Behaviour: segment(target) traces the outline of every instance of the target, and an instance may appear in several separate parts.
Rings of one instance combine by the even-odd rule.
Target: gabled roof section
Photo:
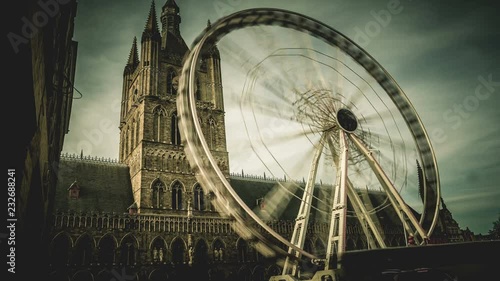
[[[134,203],[127,208],[127,210],[132,209],[138,209],[138,207],[135,201]]]
[[[256,199],[263,198],[267,199],[270,195],[277,196],[273,201],[280,205],[276,207],[282,211],[278,212],[274,210],[268,209],[272,213],[269,219],[274,220],[295,220],[300,206],[300,201],[296,198],[302,198],[305,183],[291,182],[283,182],[280,186],[276,181],[268,180],[256,180],[235,176],[231,176],[230,181],[232,187],[249,208],[253,209],[257,214],[263,214],[262,210],[258,210],[256,204]],[[357,189],[358,195],[366,191],[367,197],[373,206],[387,206],[380,209],[377,213],[380,222],[383,227],[390,226],[397,226],[401,225],[399,218],[393,207],[389,205],[387,196],[384,192],[373,190],[365,190]],[[311,209],[311,219],[318,221],[326,221],[330,211],[328,207],[323,204],[318,204],[315,199],[313,202],[313,209]],[[317,184],[314,190],[314,196],[323,200],[328,200],[331,195],[331,186],[325,186]],[[351,224],[357,223],[357,218],[353,217],[348,217],[348,223]],[[347,207],[350,212],[355,211],[349,201]],[[280,194],[276,192],[285,188],[289,190]],[[410,207],[417,219],[420,215]],[[266,203],[264,209],[272,207]]]
[[[182,63],[183,56],[190,50],[182,37],[183,36],[177,35],[169,31],[168,31],[162,35],[167,37],[164,39],[166,42],[165,48],[162,51],[163,53],[166,58],[170,58],[172,56],[180,58]]]
[[[75,180],[69,187],[67,190],[77,189],[79,190],[80,188],[77,182],[77,180]]]
[[[126,213],[131,201],[134,202],[132,191],[129,169],[127,165],[112,162],[84,159],[77,157],[61,157],[59,165],[58,176],[55,199],[55,209],[62,211],[77,211],[87,212],[94,211],[106,213]],[[80,189],[78,200],[72,200],[68,198],[67,187],[76,184]],[[75,181],[76,177],[78,180],[77,184]]]

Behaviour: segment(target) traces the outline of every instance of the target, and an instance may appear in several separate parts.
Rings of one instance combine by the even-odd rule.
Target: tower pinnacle
[[[176,0],[168,0],[164,5],[162,8],[164,9],[168,8],[172,8],[177,10],[178,13],[179,9],[179,8],[175,1]]]
[[[135,66],[139,64],[138,50],[137,45],[137,39],[134,35],[134,38],[133,42],[129,55],[127,65],[130,65]]]
[[[168,0],[164,5],[162,8],[161,20],[162,26],[162,31],[165,35],[166,32],[172,32],[170,33],[177,35],[175,36],[180,36],[180,32],[179,28],[181,20],[179,13],[180,10],[178,6],[175,2],[174,0]]]
[[[160,38],[160,34],[159,32],[156,14],[155,4],[154,0],[153,0],[151,4],[151,6],[144,30],[142,36],[142,41],[143,41],[147,38],[151,38],[158,39]]]

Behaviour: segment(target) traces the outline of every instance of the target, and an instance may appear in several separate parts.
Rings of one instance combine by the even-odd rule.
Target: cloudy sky
[[[442,192],[445,202],[462,228],[468,227],[476,233],[486,233],[500,214],[500,132],[498,125],[500,121],[500,69],[498,65],[500,61],[500,24],[495,7],[487,2],[384,0],[371,1],[317,0],[306,1],[294,0],[263,1],[219,0],[212,1],[178,0],[182,18],[181,33],[188,46],[199,35],[209,18],[212,22],[223,16],[243,9],[259,7],[277,7],[301,13],[317,19],[333,27],[358,43],[386,68],[409,97],[420,116],[429,134],[437,156],[441,179]],[[109,1],[79,0],[74,39],[79,42],[75,88],[83,94],[82,98],[74,100],[69,133],[65,140],[64,152],[89,154],[94,156],[118,158],[118,127],[123,71],[134,35],[140,38],[151,2],[135,0],[115,0]],[[165,1],[156,1],[158,11]]]

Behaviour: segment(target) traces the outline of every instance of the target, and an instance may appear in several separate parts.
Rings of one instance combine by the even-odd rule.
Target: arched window
[[[114,263],[115,242],[112,236],[108,235],[106,235],[100,239],[98,247],[99,247],[98,255],[98,259],[100,264],[109,265],[113,263]]]
[[[138,98],[138,91],[139,90],[135,89],[133,95],[132,99],[133,97],[133,103],[137,102]]]
[[[307,253],[312,253],[313,251],[312,243],[311,240],[306,238],[304,242],[304,248],[303,246],[304,251],[309,252]]]
[[[237,242],[237,252],[238,262],[247,262],[248,260],[248,245],[246,241],[240,238]]]
[[[163,207],[163,200],[165,188],[165,186],[162,181],[158,180],[157,180],[153,183],[152,188],[152,206],[155,208],[159,208]]]
[[[184,261],[185,246],[183,240],[179,238],[176,238],[172,243],[172,262],[176,264],[182,264]]]
[[[181,183],[177,181],[178,182],[175,182],[172,188],[172,209],[175,210],[182,210],[182,187]]]
[[[154,281],[160,281],[171,280],[173,279],[169,279],[169,276],[165,269],[157,268],[158,269],[154,269],[149,275],[149,279],[147,280]],[[105,281],[109,281],[109,278],[108,280]]]
[[[127,266],[136,264],[135,263],[135,257],[136,247],[134,239],[130,236],[127,236],[122,242],[120,246],[120,261],[123,265],[127,265]]]
[[[315,243],[315,255],[319,257],[324,257],[326,254],[326,248],[324,243],[319,239],[317,239]]]
[[[281,275],[282,271],[280,267],[278,265],[274,264],[267,269],[267,276],[266,280],[268,280],[273,276]]]
[[[139,142],[140,138],[139,130],[140,118],[139,116],[136,121],[135,132],[136,134],[135,139],[136,143],[135,145],[136,147]]]
[[[129,97],[130,99],[129,93],[130,92],[126,91],[126,95],[127,95],[124,102],[124,109],[123,113],[124,117],[126,116],[129,110]]]
[[[176,93],[176,86],[175,84],[176,82],[174,78],[178,75],[173,71],[168,71],[167,76],[167,94],[171,95],[175,95]]]
[[[193,257],[194,263],[200,264],[208,262],[208,247],[205,241],[201,239],[197,241],[197,242],[194,249],[194,259]]]
[[[127,131],[127,154],[130,154],[132,151],[132,142],[131,144],[132,139],[131,136],[132,130],[130,126],[128,126]]]
[[[225,249],[223,242],[220,239],[216,239],[213,244],[213,253],[214,261],[219,262],[224,261]]]
[[[250,269],[248,267],[244,266],[238,270],[237,279],[237,280],[242,281],[251,281],[252,279],[252,273]]]
[[[166,126],[166,121],[165,119],[166,115],[165,111],[162,107],[158,107],[154,109],[153,128],[153,137],[154,141],[160,142],[164,142],[165,141],[164,137]]]
[[[264,267],[260,265],[258,265],[253,269],[252,276],[251,280],[254,281],[265,281],[270,279],[266,279],[265,276],[266,271]]]
[[[123,149],[124,153],[123,158],[127,157],[128,153],[128,145],[127,147],[128,139],[128,127],[123,130],[124,134],[123,139]]]
[[[181,145],[181,141],[180,134],[178,126],[178,119],[177,112],[174,112],[171,117],[171,143],[175,145]]]
[[[194,188],[194,209],[197,210],[202,211],[205,209],[204,198],[204,193],[200,185],[198,183]]]
[[[74,281],[85,281],[94,280],[92,273],[88,270],[79,270],[81,271],[77,271],[73,276],[71,280]]]
[[[211,118],[209,120],[209,143],[210,149],[215,149],[216,145],[216,136],[217,132],[216,131],[216,127],[215,120]]]
[[[153,262],[162,263],[166,261],[166,246],[165,242],[162,238],[158,237],[153,241],[151,248],[151,255]]]
[[[75,249],[73,253],[72,264],[79,266],[85,266],[90,264],[92,256],[92,242],[91,238],[87,235],[85,235],[80,237],[77,241]]]
[[[125,133],[123,130],[121,133],[121,141],[120,145],[121,151],[121,159],[125,158],[125,147],[124,143],[125,139]]]
[[[196,85],[195,96],[196,100],[201,100],[201,87],[199,78],[197,78],[196,81]]]
[[[55,267],[66,266],[68,262],[69,253],[69,250],[71,242],[68,236],[64,234],[60,234],[52,241],[51,250],[51,261],[52,265],[57,266]]]
[[[132,122],[132,126],[131,133],[132,131],[131,138],[131,147],[134,148],[135,148],[136,144],[136,138],[135,140],[136,134],[136,122],[134,118]]]
[[[109,271],[104,269],[103,270],[99,272],[96,278],[96,281],[109,281],[113,279],[117,280],[116,279],[115,276]]]

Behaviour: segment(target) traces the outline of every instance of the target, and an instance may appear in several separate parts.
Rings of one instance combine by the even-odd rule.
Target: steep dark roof
[[[278,185],[276,181],[251,179],[232,176],[230,180],[231,185],[245,203],[256,212],[261,212],[256,205],[256,199],[265,197],[275,191],[284,189]],[[387,200],[387,196],[382,191],[368,190],[358,190],[359,197],[363,197],[363,192],[367,197],[373,206],[378,208],[377,216],[382,226],[402,225],[394,209]],[[282,196],[287,193],[282,191],[279,204],[283,204],[284,208],[280,215],[271,219],[291,220],[295,220],[300,206],[300,201],[295,198],[289,199],[293,196]],[[313,208],[311,211],[311,218],[321,221],[326,219],[325,215],[329,212],[328,207],[324,204],[317,203],[317,200],[313,200]],[[331,186],[322,186],[316,185],[313,195],[322,200],[328,200],[327,198],[331,196]],[[305,185],[304,183],[286,182],[282,184],[290,190],[297,198],[302,198],[303,193],[302,189]],[[348,216],[348,221],[353,224],[356,219],[352,216]],[[353,210],[352,205],[348,201],[348,211],[352,214]],[[412,210],[417,217],[418,219],[418,213]],[[264,209],[269,208],[266,205]],[[386,206],[385,208],[380,206]]]
[[[81,159],[77,157],[61,157],[59,168],[58,184],[56,188],[55,209],[67,211],[70,210],[88,212],[88,211],[126,213],[127,209],[133,202],[132,190],[128,167],[123,164],[115,163],[108,161],[99,161],[88,159]],[[78,199],[70,199],[68,193],[68,188],[77,180],[80,190]]]
[[[169,0],[164,4],[163,9],[167,7],[172,7],[176,9],[177,9],[178,12],[179,8],[175,1],[176,0]]]
[[[170,31],[168,31],[163,35],[166,36],[166,44],[164,52],[166,55],[170,54],[174,54],[180,56],[182,59],[186,53],[189,49],[182,36],[178,35],[175,34]]]
[[[269,203],[265,203],[266,206],[261,210],[256,206],[256,199],[265,198],[265,200],[270,200],[269,196],[274,192],[274,194],[281,192],[281,202],[276,202],[273,204],[281,204],[280,209],[282,209],[279,214],[275,214],[269,219],[295,220],[295,219],[300,206],[298,200],[291,199],[292,195],[290,193],[284,192],[284,188],[274,181],[261,181],[244,178],[233,177],[230,179],[231,185],[245,203],[249,207],[258,212],[262,212],[267,209],[272,208]],[[295,190],[294,186],[289,183],[282,183],[283,186],[292,191],[298,196],[302,196],[301,190]]]

